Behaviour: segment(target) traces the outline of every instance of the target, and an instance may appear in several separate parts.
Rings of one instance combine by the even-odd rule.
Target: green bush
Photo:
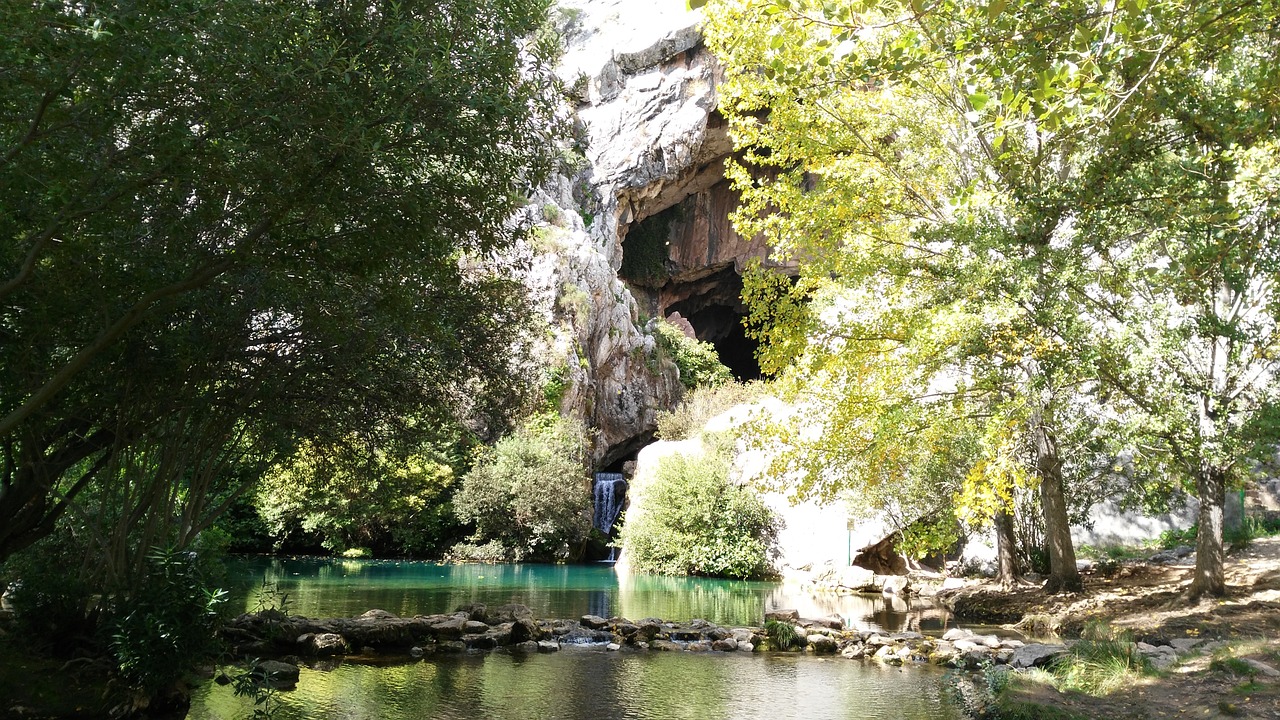
[[[682,440],[698,435],[710,419],[738,405],[753,402],[765,393],[766,384],[756,381],[751,383],[731,382],[699,387],[688,393],[678,407],[671,411],[659,412],[657,418],[657,436],[664,440]]]
[[[470,546],[484,546],[495,541],[505,548],[507,560],[571,560],[579,554],[591,530],[591,506],[590,483],[587,472],[585,432],[580,425],[551,413],[539,416],[480,455],[454,498],[454,508],[459,519],[474,526],[475,532],[468,542],[454,547],[451,556],[465,554]]]
[[[173,688],[199,664],[213,657],[219,648],[217,629],[219,622],[218,610],[225,597],[225,592],[208,587],[198,554],[190,551],[155,550],[147,558],[147,571],[138,588],[128,595],[115,598],[106,606],[103,625],[118,670],[127,683],[149,698]]]
[[[772,574],[771,561],[776,554],[777,519],[752,490],[732,484],[729,479],[729,464],[725,452],[717,452],[698,457],[675,455],[660,461],[654,482],[646,491],[646,512],[635,520],[624,523],[621,535],[632,565],[642,572],[745,578],[759,578]]]
[[[805,645],[805,640],[797,631],[796,627],[790,623],[776,620],[767,620],[764,627],[766,637],[771,649],[780,650],[802,649]]]
[[[671,357],[680,371],[680,379],[685,388],[691,390],[702,387],[721,385],[733,379],[730,370],[720,362],[718,354],[711,343],[699,341],[689,337],[679,328],[664,320],[659,320],[656,325],[656,338],[660,349]]]

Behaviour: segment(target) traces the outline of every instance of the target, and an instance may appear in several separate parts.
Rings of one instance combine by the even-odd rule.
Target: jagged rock
[[[726,638],[715,640],[712,644],[712,649],[717,651],[730,652],[736,651],[738,648],[738,643],[733,637]]]
[[[558,642],[550,640],[537,641],[538,653],[548,653],[560,650],[560,646]]]
[[[836,630],[843,630],[845,626],[843,618],[838,615],[830,615],[823,618],[817,618],[814,622],[823,626],[824,627]]]
[[[489,631],[489,626],[483,622],[472,620],[466,620],[461,627],[464,634],[470,634],[483,633]]]

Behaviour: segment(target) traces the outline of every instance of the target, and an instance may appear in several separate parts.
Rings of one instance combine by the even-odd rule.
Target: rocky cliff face
[[[576,147],[565,148],[560,175],[537,195],[532,212],[539,227],[529,279],[540,307],[555,329],[549,361],[555,381],[566,386],[562,409],[577,415],[596,432],[592,459],[602,468],[632,454],[652,437],[657,412],[678,403],[682,389],[675,366],[661,354],[653,336],[653,319],[678,311],[691,321],[698,336],[711,341],[735,332],[741,269],[748,259],[768,256],[763,242],[737,237],[727,219],[737,200],[723,177],[723,164],[732,149],[723,120],[716,111],[717,65],[702,45],[697,14],[685,12],[679,2],[656,6],[624,0],[565,0],[552,13],[567,48],[558,72],[576,95],[576,105],[566,109],[575,123]]]

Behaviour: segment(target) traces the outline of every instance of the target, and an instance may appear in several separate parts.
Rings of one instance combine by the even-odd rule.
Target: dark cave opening
[[[712,343],[721,362],[729,368],[735,379],[742,381],[758,380],[763,376],[756,357],[759,342],[747,336],[742,321],[747,311],[741,299],[742,279],[730,266],[686,288],[680,294],[683,298],[668,305],[665,311],[667,315],[678,313],[689,322],[699,340]]]

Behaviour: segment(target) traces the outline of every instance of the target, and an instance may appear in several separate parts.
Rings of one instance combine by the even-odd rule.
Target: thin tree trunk
[[[997,582],[1003,587],[1012,587],[1017,581],[1019,576],[1016,553],[1016,539],[1014,531],[1014,520],[1012,514],[1007,511],[998,511],[994,518],[994,523],[996,538],[997,560]]]
[[[1050,574],[1045,586],[1046,593],[1077,592],[1082,591],[1082,581],[1078,570],[1071,536],[1062,475],[1062,464],[1056,439],[1037,412],[1033,432],[1035,442],[1037,469],[1041,480],[1040,491],[1045,528],[1045,539],[1049,556]]]
[[[1226,593],[1224,568],[1225,556],[1223,534],[1226,476],[1225,470],[1202,463],[1196,478],[1199,503],[1197,542],[1197,556],[1193,579],[1187,593],[1189,599],[1199,599],[1202,595],[1221,596]]]

